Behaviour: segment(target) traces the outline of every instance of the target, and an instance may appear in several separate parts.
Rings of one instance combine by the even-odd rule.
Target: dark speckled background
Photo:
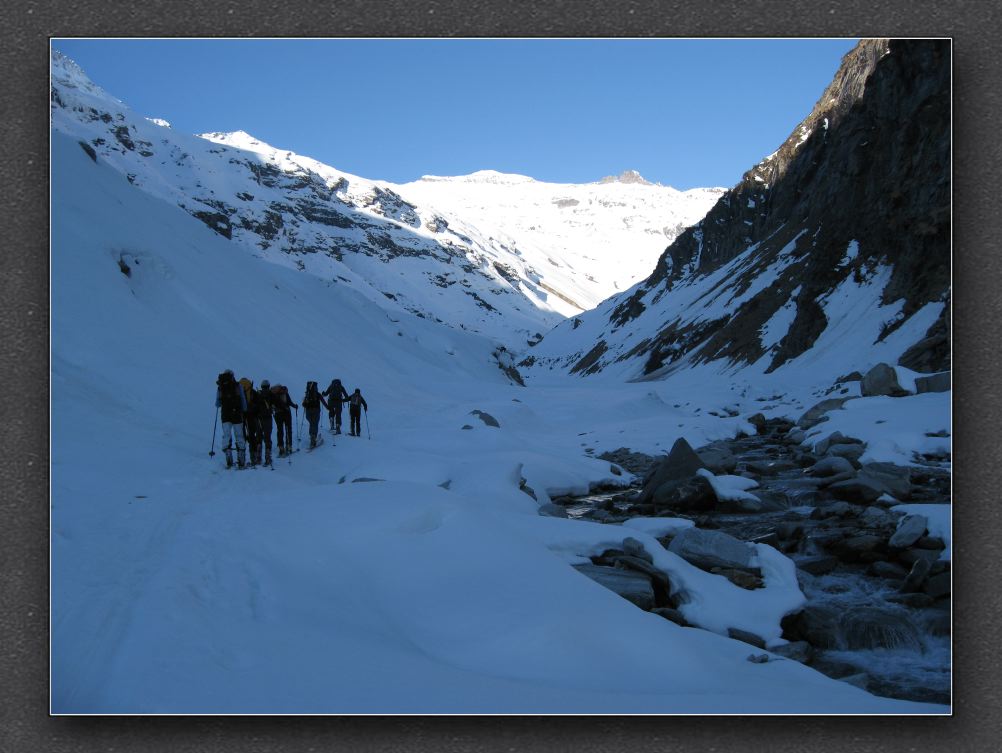
[[[8,386],[0,408],[4,455],[0,467],[0,594],[0,752],[147,751],[254,753],[269,751],[623,751],[801,752],[806,751],[987,751],[999,749],[1000,666],[998,558],[1002,501],[993,475],[1002,460],[992,423],[999,417],[1000,323],[998,212],[992,209],[999,170],[1000,12],[994,2],[755,2],[463,2],[289,2],[25,2],[0,8],[4,143],[0,156],[3,214],[0,374]],[[954,39],[954,161],[955,552],[954,716],[937,718],[871,717],[48,717],[48,38],[52,36],[948,36]]]

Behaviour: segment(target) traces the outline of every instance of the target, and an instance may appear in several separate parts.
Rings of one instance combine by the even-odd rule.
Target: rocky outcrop
[[[927,304],[941,305],[939,318],[902,357],[902,363],[924,371],[949,370],[946,321],[950,283],[950,41],[868,39],[846,55],[834,79],[810,113],[776,151],[746,173],[740,182],[723,196],[701,222],[686,230],[664,252],[651,276],[634,289],[605,303],[594,315],[606,318],[602,354],[591,353],[590,373],[620,360],[635,359],[644,375],[660,375],[676,364],[723,360],[732,366],[764,360],[770,372],[809,350],[829,325],[824,302],[834,291],[872,285],[881,305],[900,305],[899,315],[883,322],[876,341],[883,342]],[[706,289],[700,296],[690,292],[700,285]],[[581,342],[580,355],[593,347]],[[766,337],[771,325],[783,328]]]

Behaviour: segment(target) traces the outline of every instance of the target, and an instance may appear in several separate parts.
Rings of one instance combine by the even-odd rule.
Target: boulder
[[[871,575],[882,578],[898,580],[904,579],[908,574],[908,570],[899,564],[883,561],[878,561],[871,564],[868,570]]]
[[[754,547],[721,531],[685,528],[672,541],[667,549],[696,566],[709,571],[715,567],[757,570],[752,564],[752,559],[755,554]]]
[[[642,609],[649,610],[655,606],[654,592],[650,579],[645,575],[636,571],[605,567],[589,564],[573,565],[579,572],[616,593]]]
[[[893,516],[885,510],[875,506],[871,506],[866,508],[860,516],[860,522],[868,528],[892,528],[895,524],[895,520]]]
[[[666,508],[675,511],[701,511],[710,510],[716,507],[717,501],[716,495],[709,481],[701,476],[693,476],[687,479],[675,481],[668,481],[658,487],[653,495],[652,500],[656,510]]]
[[[762,429],[766,424],[766,417],[761,413],[757,413],[745,419],[756,428],[758,433],[762,433]]]
[[[926,560],[920,560],[915,561],[901,586],[899,590],[902,594],[911,594],[919,591],[924,583],[929,573],[930,567],[930,563]]]
[[[799,445],[806,440],[806,434],[802,429],[794,428],[786,436],[786,441],[791,444]]]
[[[809,661],[813,652],[810,644],[805,641],[795,641],[770,649],[775,654],[784,658],[804,663]]]
[[[737,460],[733,453],[724,445],[708,445],[698,450],[696,454],[710,471],[716,475],[729,474],[733,473],[737,466]]]
[[[638,540],[632,537],[625,537],[622,543],[623,550],[626,555],[638,558],[653,564],[653,556],[647,552],[642,543]]]
[[[842,547],[851,552],[858,553],[875,551],[883,545],[884,541],[882,537],[871,534],[862,534],[845,539],[842,543]]]
[[[828,419],[825,415],[827,412],[841,408],[846,401],[853,398],[847,397],[842,398],[830,398],[822,401],[816,404],[806,411],[797,421],[797,426],[802,429],[806,430]]]
[[[871,462],[863,464],[860,475],[870,479],[881,485],[885,493],[889,494],[899,500],[908,500],[912,494],[911,473],[909,468],[885,462]]]
[[[817,555],[795,558],[794,561],[797,568],[806,572],[812,575],[818,576],[826,574],[832,571],[840,563],[836,557],[828,555]]]
[[[840,457],[846,459],[856,467],[866,448],[863,444],[849,443],[830,444],[826,453],[830,456]]]
[[[649,480],[644,485],[640,498],[641,503],[648,503],[652,501],[657,490],[666,483],[686,480],[694,476],[699,469],[707,467],[684,438],[679,438],[672,447],[668,455],[652,468]]]
[[[474,410],[470,413],[478,418],[487,426],[496,428],[500,428],[500,425],[496,419],[488,413],[478,410]]]
[[[856,476],[856,470],[851,470],[838,473],[828,477],[821,478],[817,478],[817,481],[819,488],[826,488],[832,485],[840,482],[853,480]]]
[[[855,444],[862,445],[862,441],[852,437],[847,437],[837,430],[814,444],[814,450],[816,454],[823,455],[827,453],[832,446],[842,444]]]
[[[846,458],[829,456],[818,461],[809,471],[810,475],[818,477],[827,477],[842,473],[856,474],[852,465]]]
[[[843,518],[849,516],[853,509],[851,505],[844,501],[833,502],[816,508],[811,511],[810,518],[816,520],[838,517]]]
[[[919,548],[939,551],[945,549],[945,543],[943,539],[939,537],[927,536],[923,536],[914,543]]]
[[[783,636],[791,640],[805,640],[814,648],[841,648],[838,638],[839,609],[829,604],[808,604],[803,610],[794,616],[785,618],[782,623],[784,628]]]
[[[878,363],[865,374],[861,382],[861,393],[864,397],[873,396],[886,396],[899,397],[909,395],[909,391],[905,390],[899,383],[895,369],[886,363]]]
[[[934,599],[942,598],[951,594],[951,574],[948,572],[943,572],[938,574],[930,576],[922,587],[923,592]]]
[[[623,554],[612,558],[613,563],[618,567],[642,573],[650,579],[652,585],[656,606],[664,606],[669,602],[670,584],[667,574],[656,568],[647,560]]]
[[[539,515],[544,516],[562,518],[568,518],[568,514],[565,508],[555,504],[550,503],[546,503],[539,506],[538,511]]]
[[[927,376],[919,377],[915,378],[916,392],[919,394],[930,392],[948,392],[951,388],[951,371],[947,371]]]
[[[907,514],[899,522],[896,530],[890,539],[889,544],[892,548],[904,549],[910,547],[920,539],[926,532],[928,524],[928,520],[925,516],[914,514]]]
[[[854,478],[845,480],[832,484],[827,487],[832,494],[839,499],[859,503],[869,504],[876,501],[885,491],[883,485],[878,481],[861,473]]]
[[[735,628],[728,628],[727,632],[729,637],[736,640],[742,641],[761,649],[765,649],[766,645],[765,640],[753,633]]]

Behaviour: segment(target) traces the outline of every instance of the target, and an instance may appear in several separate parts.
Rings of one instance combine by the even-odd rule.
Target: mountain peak
[[[630,184],[651,185],[655,185],[647,180],[637,171],[632,169],[625,170],[617,176],[605,176],[597,182],[601,184],[616,183]]]

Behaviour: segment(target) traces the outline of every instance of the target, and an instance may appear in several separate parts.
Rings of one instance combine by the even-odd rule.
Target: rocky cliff
[[[759,365],[769,373],[808,354],[824,335],[857,338],[857,351],[877,350],[920,372],[949,369],[948,318],[950,282],[950,45],[942,40],[864,40],[845,56],[835,77],[813,109],[776,151],[750,170],[698,224],[685,231],[663,253],[649,279],[580,318],[588,323],[572,334],[568,322],[557,327],[525,362],[592,374],[619,363],[634,376],[654,376],[681,365],[722,360],[729,366]]]

